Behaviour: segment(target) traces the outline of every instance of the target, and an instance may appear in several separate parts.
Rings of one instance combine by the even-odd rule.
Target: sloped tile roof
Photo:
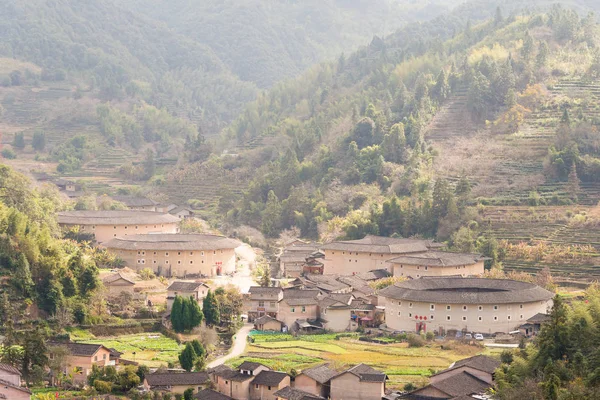
[[[252,382],[252,384],[256,385],[271,386],[277,386],[289,375],[283,372],[273,371],[267,371],[263,370],[258,374]]]
[[[491,387],[490,384],[479,379],[473,375],[467,372],[461,372],[461,373],[451,376],[443,380],[431,384],[429,385],[447,394],[451,397],[456,397],[466,395],[482,393]]]
[[[196,394],[194,396],[195,399],[204,400],[234,400],[233,398],[225,395],[213,390],[209,389],[205,389],[200,391]]]
[[[241,244],[239,241],[222,236],[203,234],[139,234],[119,237],[112,239],[105,244],[106,248],[125,250],[153,250],[176,251],[212,251],[224,249],[233,249],[237,247]]]
[[[409,300],[423,302],[458,304],[484,304],[507,303],[522,303],[538,301],[547,301],[553,298],[553,293],[531,283],[501,279],[430,277],[425,279],[415,279],[397,283],[382,290],[378,293],[383,297],[401,300]]]
[[[436,267],[449,267],[467,265],[471,265],[484,260],[487,258],[478,254],[462,253],[457,253],[441,251],[429,251],[421,253],[413,253],[396,257],[386,261],[395,264],[405,264]]]
[[[333,250],[363,252],[382,253],[397,254],[419,252],[424,252],[431,248],[439,247],[439,245],[430,240],[397,238],[392,238],[369,235],[364,238],[358,240],[340,241],[332,242],[321,246],[322,249],[329,250]]]
[[[150,386],[167,386],[190,385],[201,385],[205,383],[210,379],[206,372],[192,372],[178,373],[170,372],[168,373],[155,373],[146,375],[145,378]]]
[[[322,397],[313,395],[313,394],[294,388],[287,386],[275,392],[274,395],[278,398],[288,400],[326,400]]]
[[[0,370],[2,370],[9,373],[21,376],[21,375],[20,371],[16,368],[8,364],[4,363],[0,363]]]
[[[201,282],[193,282],[179,281],[175,281],[166,289],[169,291],[173,291],[192,292],[198,290],[199,287],[203,286],[208,287],[205,283]]]
[[[133,285],[136,283],[119,272],[116,273],[108,276],[103,279],[103,283],[108,285],[117,281],[122,280],[123,280]]]
[[[239,370],[243,370],[254,371],[260,367],[266,367],[262,364],[257,362],[245,361],[243,363],[239,365],[237,369]]]
[[[96,211],[89,211],[66,211],[58,213],[58,223],[63,224],[79,225],[77,224],[94,225],[126,224],[131,225],[136,224],[140,225],[145,224],[152,224],[175,223],[179,222],[178,218],[167,213],[162,213],[150,211],[124,210]]]
[[[496,369],[500,367],[501,363],[500,361],[494,358],[488,356],[482,355],[477,355],[472,357],[457,361],[452,367],[447,370],[455,369],[460,367],[467,366],[479,370],[492,374]]]
[[[334,370],[329,368],[328,364],[324,364],[311,368],[300,371],[302,372],[300,373],[309,377],[319,383],[324,384],[332,378],[338,374],[338,372]]]

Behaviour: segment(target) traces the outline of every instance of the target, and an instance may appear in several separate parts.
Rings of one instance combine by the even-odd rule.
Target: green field
[[[140,334],[124,335],[116,337],[88,338],[79,341],[87,343],[101,344],[109,348],[113,348],[120,352],[123,352],[122,358],[144,364],[150,367],[158,367],[162,365],[166,366],[170,362],[177,362],[179,353],[183,347],[178,344],[175,340],[168,338],[159,333],[152,332]]]
[[[279,334],[277,335],[253,335],[254,343],[248,345],[244,355],[229,361],[228,364],[235,367],[245,360],[263,363],[273,369],[289,372],[293,369],[299,371],[323,363],[330,363],[335,369],[342,369],[360,363],[365,363],[385,372],[389,375],[388,387],[393,388],[400,388],[408,382],[423,383],[429,375],[448,367],[452,362],[483,352],[482,348],[457,344],[451,346],[454,350],[442,350],[439,342],[435,342],[421,348],[409,348],[406,343],[387,344],[383,345],[358,341],[355,337],[341,337],[337,341],[334,334],[302,336],[295,338],[290,335]]]

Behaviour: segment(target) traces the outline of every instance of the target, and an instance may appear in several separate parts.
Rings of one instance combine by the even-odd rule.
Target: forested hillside
[[[384,39],[375,38],[370,45],[338,61],[314,67],[300,79],[278,85],[257,99],[227,130],[229,137],[239,140],[238,157],[210,160],[211,171],[228,171],[251,180],[248,188],[235,202],[231,193],[221,197],[218,207],[232,226],[250,225],[273,237],[288,229],[297,229],[302,236],[325,240],[340,236],[354,238],[368,234],[436,237],[463,251],[482,251],[498,262],[532,272],[547,264],[563,275],[593,276],[600,243],[586,228],[598,223],[594,206],[600,201],[595,99],[598,62],[598,26],[594,16],[580,16],[570,9],[555,7],[546,13],[508,13],[499,7],[492,19],[480,24],[468,20],[468,6],[459,12],[405,28]],[[198,173],[196,167],[181,170],[172,178],[184,185]],[[510,217],[524,207],[525,215]],[[504,216],[497,225],[494,212]],[[479,14],[490,10],[481,6]]]
[[[336,58],[340,53],[354,50],[357,46],[366,44],[372,36],[389,34],[404,23],[416,20],[427,20],[448,11],[461,2],[454,0],[428,0],[419,2],[402,0],[356,0],[294,1],[252,0],[248,1],[194,0],[153,0],[147,1],[127,0],[123,3],[136,12],[141,12],[164,22],[174,31],[185,35],[211,48],[241,80],[254,82],[260,87],[267,87],[285,78],[295,77],[306,68],[320,61]]]

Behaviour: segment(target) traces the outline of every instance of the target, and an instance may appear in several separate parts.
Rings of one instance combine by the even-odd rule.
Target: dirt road
[[[217,359],[208,364],[208,368],[213,368],[224,363],[229,360],[243,354],[245,350],[247,341],[248,334],[253,328],[253,324],[247,323],[234,335],[235,337],[234,342],[232,346],[231,350],[228,354]]]

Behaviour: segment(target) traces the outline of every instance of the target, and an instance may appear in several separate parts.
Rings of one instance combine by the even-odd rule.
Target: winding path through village
[[[222,364],[231,359],[241,355],[244,353],[247,341],[248,334],[253,328],[253,324],[247,323],[234,335],[235,339],[229,353],[213,361],[208,364],[208,368],[213,368]]]

